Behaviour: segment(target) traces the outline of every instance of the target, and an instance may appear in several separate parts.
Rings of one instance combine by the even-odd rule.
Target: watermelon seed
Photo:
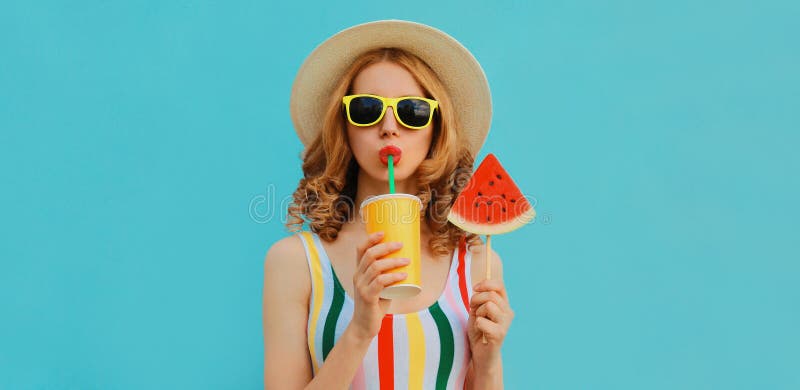
[[[501,194],[502,198],[505,199],[506,199],[506,195],[505,194]]]
[[[489,181],[489,185],[492,186],[494,185],[494,181]]]
[[[492,201],[488,201],[487,204],[488,205],[492,205]]]
[[[487,221],[491,221],[491,217],[489,216],[487,216]]]
[[[502,207],[502,211],[505,212],[506,212],[506,208],[504,207]]]
[[[503,179],[502,178],[500,174],[498,174],[495,176],[499,179]]]
[[[482,196],[482,194],[479,190],[478,195],[478,196]]]
[[[511,203],[515,203],[516,201],[517,200],[512,198],[510,201]]]

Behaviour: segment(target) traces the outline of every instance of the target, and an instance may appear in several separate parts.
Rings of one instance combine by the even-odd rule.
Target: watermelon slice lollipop
[[[523,194],[493,154],[488,154],[475,171],[467,185],[459,195],[449,213],[448,220],[455,225],[466,231],[481,235],[490,235],[506,233],[513,231],[533,220],[535,216],[535,211]]]
[[[535,211],[531,205],[494,155],[489,153],[474,172],[468,183],[457,198],[448,215],[448,221],[464,230],[475,234],[486,235],[486,260],[485,279],[490,279],[491,275],[491,235],[507,233],[517,229],[535,218]],[[482,341],[485,345],[487,341],[484,335]]]

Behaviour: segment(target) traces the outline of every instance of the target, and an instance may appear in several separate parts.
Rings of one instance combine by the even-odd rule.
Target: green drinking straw
[[[394,195],[395,191],[394,168],[394,166],[393,155],[389,154],[388,157],[388,165],[389,169],[388,173],[389,177],[389,193]]]

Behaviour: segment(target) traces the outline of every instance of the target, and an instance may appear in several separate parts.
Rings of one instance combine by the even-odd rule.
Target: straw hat
[[[320,131],[326,108],[335,85],[358,55],[375,48],[394,47],[403,49],[419,57],[434,70],[451,96],[453,107],[443,108],[454,110],[459,119],[471,151],[475,156],[485,141],[491,122],[491,97],[488,82],[481,67],[473,55],[455,39],[442,31],[420,23],[398,20],[383,20],[353,26],[337,33],[316,47],[303,63],[295,77],[290,100],[290,110],[295,129],[302,143],[307,146],[314,140]]]

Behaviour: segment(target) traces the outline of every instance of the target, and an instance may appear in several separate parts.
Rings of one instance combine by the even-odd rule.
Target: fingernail
[[[393,245],[394,248],[401,248],[403,244],[401,243],[403,242],[395,242]]]

